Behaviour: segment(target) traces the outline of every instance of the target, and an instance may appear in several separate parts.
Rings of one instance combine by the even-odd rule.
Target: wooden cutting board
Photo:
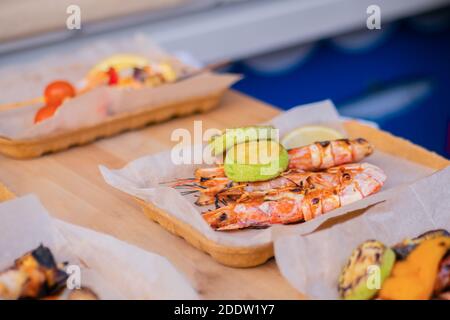
[[[196,249],[182,239],[168,232],[145,216],[138,204],[127,195],[108,186],[103,180],[97,167],[100,163],[112,168],[120,168],[128,162],[144,155],[164,151],[177,143],[169,141],[173,129],[184,128],[193,131],[193,120],[202,120],[204,129],[234,127],[263,122],[277,115],[280,111],[270,106],[238,93],[230,91],[225,96],[220,106],[211,112],[173,120],[99,141],[82,147],[76,147],[63,152],[29,160],[15,160],[0,156],[0,181],[13,192],[18,195],[33,193],[37,194],[45,206],[53,216],[69,222],[109,234],[127,242],[167,257],[179,271],[185,274],[202,298],[217,299],[297,299],[303,297],[294,290],[280,274],[273,259],[260,267],[248,269],[236,269],[223,266],[216,262],[208,255]]]
[[[226,93],[220,107],[207,113],[174,120],[98,141],[92,144],[31,160],[16,160],[0,157],[0,181],[15,194],[22,195],[35,192],[53,216],[97,231],[106,233],[147,250],[160,254],[168,258],[178,270],[185,274],[202,298],[217,299],[296,299],[304,297],[294,290],[280,274],[273,259],[257,268],[239,269],[223,266],[201,251],[196,249],[181,238],[170,233],[146,217],[136,202],[128,195],[110,187],[103,181],[98,169],[99,163],[111,168],[120,168],[128,162],[141,156],[166,150],[177,143],[169,141],[173,129],[185,128],[193,132],[193,120],[203,120],[203,130],[210,128],[223,128],[249,125],[266,121],[278,114],[280,110],[236,92],[231,91]],[[378,149],[395,148],[387,151],[437,169],[448,166],[448,160],[406,141],[401,142],[402,149],[395,146],[396,137],[364,126],[360,127],[355,123],[347,128],[358,132],[349,132],[350,136],[361,134],[375,144]]]

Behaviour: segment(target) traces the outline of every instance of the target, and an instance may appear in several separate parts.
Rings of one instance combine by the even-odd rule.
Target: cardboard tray
[[[162,122],[169,119],[188,115],[195,113],[203,113],[217,106],[226,90],[206,96],[172,104],[164,105],[154,108],[148,109],[142,108],[136,111],[117,115],[106,120],[96,125],[85,127],[75,130],[37,138],[36,139],[16,140],[4,138],[0,137],[0,153],[13,158],[20,159],[26,159],[38,157],[50,153],[60,151],[76,146],[87,144],[101,138],[112,136],[128,130],[137,129],[147,125]]]
[[[254,267],[263,264],[274,255],[273,245],[269,244],[261,246],[249,247],[234,247],[221,245],[207,238],[202,234],[191,226],[175,218],[153,205],[137,198],[134,198],[143,209],[147,216],[159,224],[168,231],[185,239],[188,243],[210,255],[218,262],[226,266],[243,268],[250,267]],[[367,126],[355,121],[349,121],[344,123],[345,128],[351,138],[363,137],[372,143],[377,149],[395,156],[400,157],[425,166],[438,170],[450,165],[450,161],[433,152],[429,151],[406,140],[395,136],[389,133]],[[345,218],[345,215],[334,220],[335,223]]]

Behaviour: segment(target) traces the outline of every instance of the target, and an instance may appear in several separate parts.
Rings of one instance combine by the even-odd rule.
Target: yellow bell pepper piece
[[[430,299],[438,271],[439,263],[450,247],[450,237],[444,236],[432,239],[425,240],[414,249],[405,260],[396,263],[389,278],[385,280],[379,294],[380,299],[401,300],[421,300]]]

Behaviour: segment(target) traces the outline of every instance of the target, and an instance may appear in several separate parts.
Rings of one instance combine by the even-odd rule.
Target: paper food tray
[[[70,264],[76,264],[80,271],[79,277],[80,285],[92,289],[101,300],[121,299],[198,299],[198,295],[182,274],[165,258],[161,256],[126,243],[110,236],[56,219],[52,218],[35,195],[29,195],[4,202],[0,205],[0,229],[2,236],[0,243],[1,252],[0,261],[0,270],[4,270],[12,265],[15,259],[32,250],[42,244],[50,249],[58,262],[66,261]],[[28,234],[24,239],[23,234]]]
[[[112,43],[100,41],[87,46],[81,46],[63,54],[50,54],[32,61],[28,64],[11,65],[0,68],[0,86],[3,91],[0,101],[5,109],[0,108],[0,153],[10,157],[21,159],[31,158],[66,149],[74,146],[86,144],[100,138],[108,137],[122,132],[197,112],[205,112],[217,106],[223,94],[232,84],[241,79],[241,75],[221,74],[199,69],[183,62],[173,55],[166,52],[142,34],[137,34],[125,40]],[[37,102],[19,107],[7,107],[19,100],[31,99],[42,95],[42,91],[51,81],[62,78],[79,87],[93,66],[107,58],[122,52],[135,54],[156,63],[170,63],[180,80],[153,87],[132,88],[116,86],[99,86],[62,103],[53,116],[35,124],[35,113],[42,107],[42,103]]]
[[[217,106],[225,90],[210,95],[172,104],[162,105],[158,107],[149,109],[143,108],[133,112],[125,113],[109,118],[98,124],[91,126],[83,127],[79,129],[31,139],[11,139],[0,137],[0,153],[13,158],[20,159],[25,159],[38,157],[50,153],[64,150],[74,146],[83,145],[94,141],[98,139],[112,136],[128,130],[138,129],[150,124],[159,123],[177,117],[184,116],[195,113],[203,113]]]
[[[136,195],[135,198],[148,217],[157,222],[164,228],[170,232],[183,238],[193,246],[207,253],[220,263],[232,267],[253,267],[262,264],[274,255],[272,242],[266,242],[263,244],[253,245],[249,243],[248,245],[232,244],[215,241],[186,221],[184,221],[165,211],[158,206],[147,201]],[[413,163],[420,164],[430,172],[443,168],[449,165],[449,161],[434,153],[429,151],[406,140],[392,135],[388,133],[359,123],[355,121],[348,121],[344,123],[344,127],[350,138],[362,137],[373,143],[376,149],[391,156],[408,160]],[[333,219],[333,223],[341,221],[348,214]],[[114,186],[114,182],[106,178],[108,183]],[[106,168],[100,168],[105,177]],[[380,197],[376,202],[382,201]],[[147,190],[144,186],[143,192]],[[128,193],[128,191],[118,188]],[[186,212],[186,217],[190,216]]]

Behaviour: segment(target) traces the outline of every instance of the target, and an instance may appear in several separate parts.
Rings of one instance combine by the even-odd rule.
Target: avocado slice
[[[278,140],[277,131],[274,127],[270,126],[251,126],[239,128],[227,129],[220,135],[212,137],[209,143],[214,155],[217,156],[223,153],[234,145],[243,143],[245,142],[261,140]]]
[[[288,154],[285,148],[275,141],[269,140],[251,141],[235,145],[230,148],[226,154],[224,165],[225,173],[227,177],[236,182],[249,182],[270,180],[280,175],[288,167]]]
[[[367,300],[372,298],[376,295],[385,279],[390,275],[396,259],[394,251],[378,241],[374,240],[368,240],[356,248],[352,253],[339,278],[338,290],[341,297],[347,300]],[[379,288],[370,281],[379,276],[378,282]],[[371,275],[369,271],[371,267],[378,267],[376,271]]]

